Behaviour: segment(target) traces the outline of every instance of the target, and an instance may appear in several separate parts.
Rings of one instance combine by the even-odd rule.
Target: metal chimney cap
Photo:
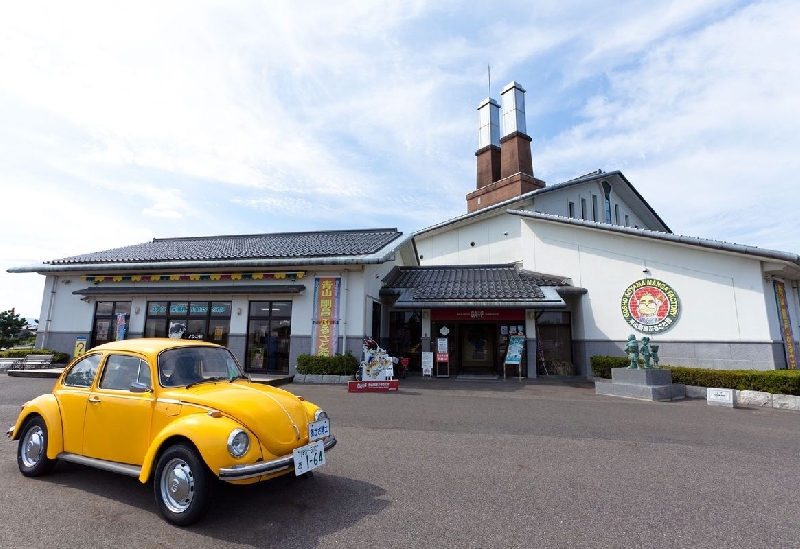
[[[501,93],[501,95],[506,93],[512,89],[515,88],[519,89],[521,92],[525,93],[526,91],[520,84],[515,81],[512,81],[504,87]]]

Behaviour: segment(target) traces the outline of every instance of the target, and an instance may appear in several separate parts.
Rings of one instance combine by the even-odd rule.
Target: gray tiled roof
[[[541,286],[550,286],[561,287],[570,285],[569,279],[560,277],[516,269],[514,265],[467,266],[396,267],[385,277],[381,295],[402,295],[405,301],[465,302],[470,301],[515,301],[525,300],[532,301],[546,299]]]
[[[45,262],[52,265],[63,265],[109,263],[136,263],[151,262],[268,259],[315,258],[370,255],[377,252],[403,235],[396,229],[369,229],[316,232],[306,232],[175,238],[155,239],[151,242],[63,258]]]

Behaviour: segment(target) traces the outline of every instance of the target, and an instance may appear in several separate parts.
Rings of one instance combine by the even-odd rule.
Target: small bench
[[[53,354],[34,354],[26,356],[22,364],[22,369],[27,369],[46,368],[50,367],[54,356]]]
[[[0,371],[18,369],[22,369],[23,358],[0,358]]]

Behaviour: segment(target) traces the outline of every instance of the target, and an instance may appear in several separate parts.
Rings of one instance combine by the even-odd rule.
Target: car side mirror
[[[150,392],[151,388],[145,384],[140,382],[135,382],[130,385],[129,390],[134,393],[143,393]]]

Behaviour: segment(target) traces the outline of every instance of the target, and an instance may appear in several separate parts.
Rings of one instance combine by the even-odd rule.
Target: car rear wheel
[[[45,474],[51,470],[55,463],[55,460],[49,459],[46,454],[47,452],[48,436],[46,425],[42,417],[36,416],[24,424],[18,446],[17,459],[19,469],[22,474],[29,477],[37,477]]]
[[[201,518],[207,510],[215,483],[215,479],[195,449],[185,444],[179,444],[167,448],[161,455],[157,464],[154,482],[155,497],[162,516],[168,521],[179,526],[188,526]]]

